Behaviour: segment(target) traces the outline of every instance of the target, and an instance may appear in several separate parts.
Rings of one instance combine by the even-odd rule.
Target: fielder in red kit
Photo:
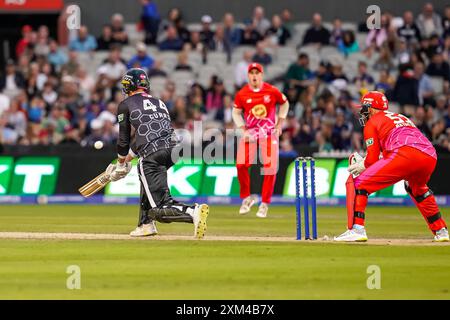
[[[388,102],[383,93],[372,91],[363,96],[361,103],[360,121],[364,128],[364,138],[367,149],[367,154],[365,159],[358,155],[350,158],[350,165],[348,169],[351,174],[347,182],[347,198],[348,230],[343,234],[335,239],[335,241],[368,241],[364,226],[365,218],[365,211],[370,194],[404,180],[406,190],[423,216],[434,236],[434,240],[441,242],[450,240],[446,224],[441,215],[432,191],[428,188],[427,184],[435,168],[437,160],[436,151],[430,142],[415,126],[411,120],[400,114],[393,113],[388,111]]]
[[[289,109],[289,104],[286,97],[275,87],[263,81],[263,67],[257,63],[251,63],[248,67],[248,85],[244,86],[236,95],[233,111],[233,117],[236,127],[243,130],[243,136],[239,143],[237,158],[237,173],[240,186],[240,197],[243,199],[239,214],[247,214],[258,199],[250,194],[250,180],[249,169],[252,164],[256,164],[256,156],[259,151],[261,161],[263,165],[263,173],[264,177],[262,189],[262,200],[257,213],[257,217],[266,218],[273,191],[278,167],[278,153],[279,149],[278,140],[282,130],[282,124],[286,117]],[[277,116],[277,103],[280,107]]]

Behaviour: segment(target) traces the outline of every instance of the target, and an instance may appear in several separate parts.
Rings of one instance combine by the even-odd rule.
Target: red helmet
[[[388,110],[388,101],[386,97],[383,93],[376,91],[370,91],[363,96],[361,100],[361,106],[365,106],[376,109],[381,110]]]
[[[360,116],[359,120],[362,127],[364,127],[366,123],[370,117],[370,112],[369,108],[372,108],[383,111],[388,110],[388,101],[384,94],[380,92],[376,91],[370,91],[363,96],[361,100],[361,104],[358,106],[362,109],[359,112]]]

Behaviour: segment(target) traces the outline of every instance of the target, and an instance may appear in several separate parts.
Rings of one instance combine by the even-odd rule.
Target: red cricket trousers
[[[238,179],[240,184],[240,196],[242,199],[250,196],[250,179],[249,168],[254,164],[256,164],[256,156],[259,152],[259,158],[263,166],[261,174],[264,176],[262,190],[262,202],[269,204],[273,193],[278,169],[278,156],[279,152],[278,137],[270,136],[266,138],[258,138],[256,141],[246,142],[242,138],[239,144],[236,163]]]
[[[384,157],[365,170],[361,175],[354,179],[355,186],[356,190],[365,190],[369,194],[378,191],[394,184],[404,179],[409,187],[408,192],[427,222],[432,231],[436,231],[446,226],[444,221],[441,216],[435,198],[429,190],[427,184],[435,168],[437,160],[436,159],[413,147],[405,146],[393,151],[385,153]],[[367,204],[367,196],[357,195],[355,203],[355,211],[364,212]],[[365,222],[362,219],[356,218],[355,223],[360,224]]]

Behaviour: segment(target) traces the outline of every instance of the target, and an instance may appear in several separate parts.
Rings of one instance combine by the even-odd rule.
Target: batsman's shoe
[[[207,226],[207,219],[209,212],[209,206],[205,204],[200,204],[199,206],[198,203],[195,207],[194,212],[192,216],[194,225],[194,237],[198,239],[202,239],[204,236],[206,232]]]
[[[266,218],[267,216],[269,206],[265,203],[261,203],[258,210],[256,214],[257,217],[262,218]]]
[[[339,236],[338,237],[334,237],[334,241],[341,242],[366,242],[368,239],[365,229],[354,229],[354,228],[348,230]]]
[[[243,199],[241,207],[240,206],[239,214],[244,215],[250,212],[252,206],[255,204],[257,199],[253,196],[251,195]]]
[[[443,228],[438,231],[437,231],[433,241],[436,242],[449,242],[450,240],[448,230],[447,228]]]
[[[144,224],[140,226],[139,226],[134,230],[130,232],[130,236],[133,237],[143,237],[157,235],[157,232],[156,225],[152,220],[152,222],[148,224]]]

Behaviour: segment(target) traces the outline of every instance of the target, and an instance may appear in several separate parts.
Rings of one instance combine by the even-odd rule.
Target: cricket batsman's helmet
[[[372,108],[383,111],[388,110],[388,101],[386,97],[383,93],[376,91],[370,91],[364,95],[361,99],[361,103],[359,106],[361,109],[359,113],[361,118],[359,120],[362,126],[365,126],[365,124],[368,120],[370,116],[369,108]]]
[[[133,68],[128,70],[121,80],[122,90],[124,94],[128,95],[133,92],[139,89],[144,89],[147,94],[150,90],[150,85],[148,76],[146,72],[142,69],[138,68]]]

